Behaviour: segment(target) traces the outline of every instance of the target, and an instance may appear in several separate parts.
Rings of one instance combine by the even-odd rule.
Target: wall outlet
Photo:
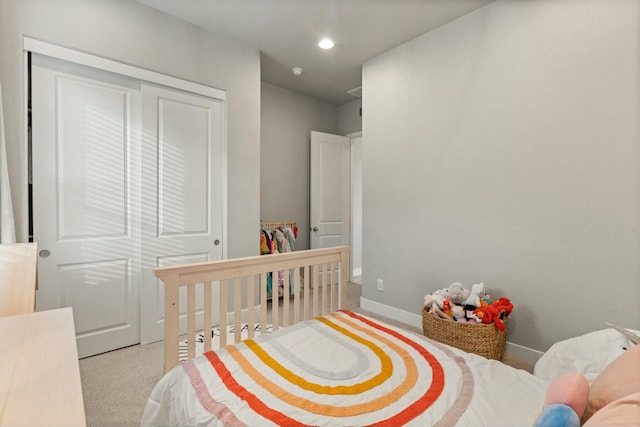
[[[383,280],[381,279],[377,279],[377,290],[379,291],[383,291]]]

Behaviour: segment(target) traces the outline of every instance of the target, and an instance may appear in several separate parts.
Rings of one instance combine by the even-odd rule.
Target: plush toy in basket
[[[499,360],[503,357],[506,341],[506,322],[514,306],[509,299],[504,297],[494,300],[487,294],[483,283],[473,284],[470,289],[466,289],[461,283],[456,282],[446,288],[425,295],[422,313],[424,335],[437,341],[490,358]]]

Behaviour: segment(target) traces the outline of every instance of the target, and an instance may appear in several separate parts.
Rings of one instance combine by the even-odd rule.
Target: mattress
[[[531,426],[541,409],[548,381],[504,364],[453,348],[360,314],[348,311],[339,311],[285,328],[184,361],[164,376],[154,388],[146,406],[141,423],[145,426],[275,426],[304,425],[341,426],[364,425],[396,426],[401,425],[430,426]]]

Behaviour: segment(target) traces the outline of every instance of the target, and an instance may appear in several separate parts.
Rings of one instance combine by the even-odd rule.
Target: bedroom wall
[[[360,112],[362,105],[362,99],[356,99],[338,107],[338,112],[339,128],[338,133],[341,135],[347,135],[362,130],[362,119]]]
[[[483,281],[493,296],[508,296],[516,304],[507,340],[542,352],[556,341],[605,327],[604,321],[638,329],[640,323],[640,100],[640,1],[598,0],[498,1],[400,46],[366,63],[363,68],[364,183],[364,299],[420,316],[423,294],[458,281],[468,284]],[[376,291],[376,278],[384,278],[384,292]]]
[[[23,68],[22,39],[23,35],[221,89],[227,90],[228,190],[228,257],[257,255],[255,227],[259,220],[260,154],[260,60],[258,50],[243,44],[218,37],[197,27],[131,0],[0,0],[0,69],[4,106],[8,159],[19,240],[26,241],[28,232],[26,181],[26,161],[23,142]]]
[[[261,190],[260,216],[263,222],[295,221],[299,229],[296,249],[309,249],[309,208],[310,130],[336,134],[338,130],[338,111],[335,105],[264,82],[262,82],[261,97],[261,171],[260,176]]]

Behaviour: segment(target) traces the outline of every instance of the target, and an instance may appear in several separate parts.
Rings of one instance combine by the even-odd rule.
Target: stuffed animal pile
[[[452,321],[478,323],[489,324],[494,323],[499,330],[504,331],[505,327],[503,319],[509,316],[513,308],[512,304],[509,299],[504,297],[494,300],[485,292],[485,287],[483,283],[472,284],[471,289],[465,289],[461,283],[455,282],[447,288],[440,289],[432,293],[426,294],[424,298],[424,305],[429,313],[443,319]]]

